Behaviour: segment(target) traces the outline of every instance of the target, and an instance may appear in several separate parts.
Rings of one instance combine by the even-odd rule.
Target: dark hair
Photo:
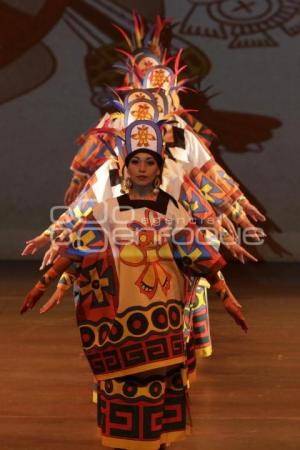
[[[160,170],[161,171],[162,171],[164,163],[164,161],[162,157],[157,153],[148,149],[144,148],[142,148],[133,152],[132,152],[126,157],[125,162],[126,167],[128,167],[130,160],[136,155],[140,153],[146,153],[153,157],[156,161]]]

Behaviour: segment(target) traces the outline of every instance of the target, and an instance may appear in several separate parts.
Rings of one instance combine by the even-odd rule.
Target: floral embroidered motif
[[[171,276],[160,263],[164,260],[172,260],[173,256],[168,241],[168,229],[164,221],[159,221],[158,214],[154,213],[153,218],[154,224],[150,221],[150,210],[145,210],[145,223],[135,221],[126,225],[131,229],[135,230],[137,234],[137,243],[131,244],[126,243],[120,251],[120,258],[122,262],[130,266],[145,266],[135,283],[139,288],[141,293],[145,294],[149,299],[153,298],[159,285],[166,296],[170,286]]]
[[[138,104],[137,107],[137,109],[132,111],[132,116],[135,117],[136,120],[141,120],[152,119],[152,116],[150,112],[149,111],[149,105],[145,104]]]
[[[149,133],[149,127],[145,125],[141,125],[143,126],[138,126],[137,129],[138,130],[136,133],[132,134],[132,138],[137,141],[138,141],[137,146],[142,147],[149,147],[150,145],[149,141],[155,141],[155,136],[152,135],[154,134]]]

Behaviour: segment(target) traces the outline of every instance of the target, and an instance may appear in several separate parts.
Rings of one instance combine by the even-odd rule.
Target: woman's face
[[[127,168],[129,177],[134,185],[139,186],[146,186],[154,183],[155,177],[161,173],[160,172],[158,164],[155,158],[147,153],[143,153],[141,152],[131,158]]]

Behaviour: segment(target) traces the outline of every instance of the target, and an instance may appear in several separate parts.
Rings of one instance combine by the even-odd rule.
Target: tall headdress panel
[[[157,121],[159,117],[158,109],[157,109],[155,101],[145,100],[136,100],[130,103],[129,103],[126,109],[125,114],[125,127],[129,126],[133,122],[139,120],[146,120]]]
[[[160,117],[161,118],[170,113],[172,109],[172,105],[170,97],[166,95],[165,91],[163,89],[159,89],[153,88],[154,89],[149,89],[148,92],[152,92],[151,93],[154,98]]]
[[[149,100],[155,103],[155,99],[152,93],[150,90],[140,89],[132,89],[126,96],[124,100],[124,104],[125,110],[128,106],[128,104],[136,100]]]
[[[161,131],[159,125],[152,121],[146,120],[140,120],[132,123],[126,128],[125,133],[125,145],[127,154],[126,157],[132,155],[136,152],[141,151],[146,151],[150,152],[159,157],[162,158],[163,148],[163,143]]]
[[[150,51],[146,49],[141,49],[144,51],[139,52],[135,58],[134,63],[135,61],[135,66],[137,67],[139,75],[143,78],[148,70],[161,64],[161,60]]]
[[[154,88],[159,89],[164,89],[168,93],[176,84],[176,78],[174,73],[170,67],[159,65],[149,69],[146,73],[144,78],[143,85],[144,89],[150,89]]]

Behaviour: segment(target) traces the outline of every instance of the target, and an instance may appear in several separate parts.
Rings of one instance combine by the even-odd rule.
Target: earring
[[[154,193],[158,193],[160,188],[161,180],[159,175],[157,175],[154,181],[154,187],[153,191]]]
[[[123,194],[128,193],[128,192],[132,187],[132,182],[130,178],[124,178],[123,176],[121,184],[121,191]]]
[[[127,189],[128,190],[130,190],[131,189],[133,184],[130,178],[131,177],[129,177],[125,179],[125,185]]]
[[[128,193],[130,189],[131,189],[133,185],[132,180],[131,180],[127,170],[127,167],[124,165],[122,169],[122,175],[121,188],[121,192],[124,194]]]

